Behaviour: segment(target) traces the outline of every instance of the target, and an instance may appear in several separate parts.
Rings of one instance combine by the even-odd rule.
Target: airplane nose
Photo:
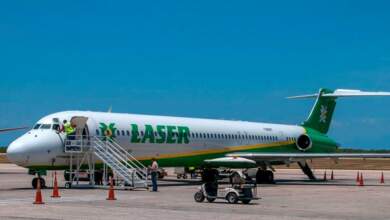
[[[17,140],[13,142],[8,146],[6,154],[9,161],[13,163],[18,165],[22,165],[26,163],[28,159],[26,153],[22,144],[20,141]]]

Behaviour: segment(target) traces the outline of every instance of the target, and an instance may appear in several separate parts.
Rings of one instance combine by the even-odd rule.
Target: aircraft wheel
[[[46,188],[45,181],[44,179],[40,177],[39,178],[35,177],[37,178],[33,178],[32,183],[33,190],[34,189],[36,189],[38,184],[38,179],[40,182],[41,189],[42,188]]]
[[[236,193],[232,192],[228,193],[226,196],[226,200],[231,204],[236,204],[238,201],[238,197]]]
[[[274,175],[272,171],[268,170],[263,170],[259,169],[256,174],[256,182],[260,184],[262,183],[269,184],[274,184]]]

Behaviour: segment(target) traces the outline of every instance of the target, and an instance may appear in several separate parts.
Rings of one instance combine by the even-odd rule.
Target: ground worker
[[[76,131],[71,124],[71,123],[66,120],[63,120],[63,122],[64,130],[69,140],[70,139],[74,139],[74,136]]]
[[[152,186],[152,190],[153,192],[157,192],[158,188],[157,184],[158,172],[158,164],[155,158],[152,158],[152,164],[150,168],[151,174]]]

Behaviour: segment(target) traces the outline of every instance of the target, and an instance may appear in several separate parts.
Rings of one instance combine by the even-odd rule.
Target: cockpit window
[[[40,128],[41,129],[50,129],[51,128],[51,124],[42,124]]]
[[[37,124],[32,128],[34,129],[38,129],[41,125],[42,124]]]

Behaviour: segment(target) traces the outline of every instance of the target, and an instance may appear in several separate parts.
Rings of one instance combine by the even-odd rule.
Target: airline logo
[[[190,131],[189,127],[185,126],[165,125],[159,125],[155,126],[147,124],[142,126],[142,130],[139,125],[135,124],[130,124],[131,133],[130,143],[145,143],[168,144],[188,144],[190,141]],[[99,127],[104,140],[109,139],[115,139],[119,133],[118,129],[116,127],[115,123],[109,123],[108,125],[104,123],[99,123],[100,127]]]
[[[116,136],[116,132],[117,128],[115,127],[115,123],[111,123],[108,125],[104,123],[100,123],[100,128],[99,126],[102,136],[103,136],[103,140],[106,140],[107,138],[114,139]]]
[[[143,131],[140,131],[138,124],[131,124],[131,143],[146,143],[169,144],[189,144],[190,129],[186,126],[164,125],[160,125],[154,126],[147,124],[143,126]]]
[[[326,123],[327,119],[327,117],[328,111],[327,106],[321,105],[320,114],[320,118],[319,122],[322,123]]]

